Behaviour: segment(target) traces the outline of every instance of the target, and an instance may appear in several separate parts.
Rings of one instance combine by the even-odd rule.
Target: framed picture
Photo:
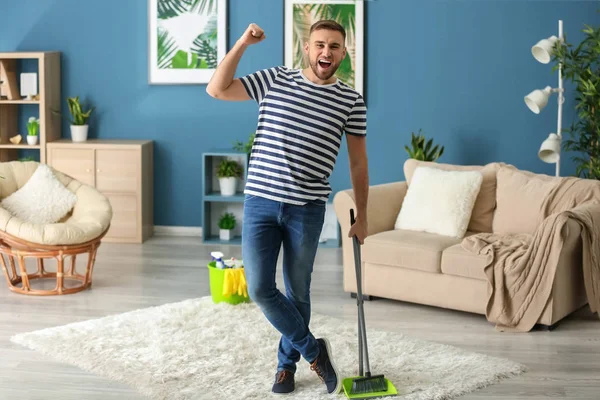
[[[208,83],[218,64],[224,57],[226,53],[227,37],[226,33],[227,9],[227,0],[148,0],[149,36],[149,84],[203,84]]]
[[[346,29],[346,41],[347,55],[336,72],[337,77],[363,95],[364,73],[364,0],[285,0],[285,36],[284,43],[285,65],[291,68],[303,68],[309,65],[304,54],[304,45],[308,40],[311,25],[321,19],[331,19],[341,24]]]

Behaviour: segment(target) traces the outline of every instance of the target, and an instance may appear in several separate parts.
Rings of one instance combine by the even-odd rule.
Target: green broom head
[[[386,392],[388,388],[388,382],[383,375],[373,375],[375,376],[370,376],[354,379],[352,383],[351,394],[363,394],[381,392]]]
[[[391,381],[382,375],[376,375],[372,376],[368,375],[364,376],[348,377],[343,380],[343,389],[348,399],[366,399],[384,397],[397,395],[398,391]]]

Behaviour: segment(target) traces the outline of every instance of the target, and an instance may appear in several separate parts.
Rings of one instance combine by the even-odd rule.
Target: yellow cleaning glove
[[[243,269],[237,269],[241,272],[238,273],[239,277],[238,294],[238,295],[243,296],[247,298],[248,297],[247,288],[247,283],[245,278],[245,274]]]
[[[222,294],[226,297],[230,296],[232,294],[233,282],[233,275],[229,273],[229,269],[226,269],[222,272],[224,273],[223,286]]]
[[[226,268],[224,271],[223,296],[230,296],[234,294],[241,296],[248,297],[247,290],[247,284],[243,268]]]

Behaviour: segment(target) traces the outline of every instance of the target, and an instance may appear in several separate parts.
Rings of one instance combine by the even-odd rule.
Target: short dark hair
[[[342,33],[344,41],[345,43],[346,37],[346,32],[343,26],[335,21],[333,20],[321,20],[316,22],[311,26],[310,30],[309,35],[312,34],[313,31],[323,29],[338,31],[338,32]]]

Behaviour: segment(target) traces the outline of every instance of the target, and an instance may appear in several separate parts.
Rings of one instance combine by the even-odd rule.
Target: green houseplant
[[[219,180],[221,195],[224,196],[231,196],[236,193],[237,183],[238,179],[242,177],[242,169],[240,165],[237,161],[229,159],[223,159],[219,164],[218,169],[216,175]]]
[[[222,214],[219,220],[218,224],[220,231],[220,240],[231,240],[233,236],[233,230],[236,226],[237,221],[235,215],[230,212]]]
[[[28,119],[27,126],[28,133],[27,137],[27,141],[29,145],[36,145],[38,142],[38,134],[40,122],[39,118],[31,117]]]
[[[89,128],[88,121],[95,107],[90,108],[84,112],[78,96],[76,97],[67,97],[67,104],[72,118],[69,119],[71,132],[71,137],[74,142],[83,142],[87,140],[88,132]],[[54,114],[63,115],[59,112],[53,110]]]
[[[422,133],[422,129],[419,129],[418,135],[411,131],[411,145],[410,149],[406,144],[405,148],[410,158],[416,159],[422,161],[436,161],[440,157],[441,157],[444,151],[444,146],[437,145],[433,146],[433,138],[427,139]]]
[[[561,69],[565,79],[575,84],[577,120],[570,127],[563,130],[569,134],[569,139],[563,141],[565,150],[577,152],[579,154],[571,158],[576,162],[576,173],[578,177],[600,180],[600,63],[600,29],[585,25],[584,38],[576,47],[567,41],[564,35],[562,44],[559,40],[555,45],[552,57],[555,64],[552,71],[557,71],[562,63]]]
[[[250,156],[251,151],[254,141],[255,137],[255,133],[254,132],[250,134],[248,141],[244,143],[240,141],[235,141],[233,145],[233,149],[237,151],[244,152],[249,156]]]

